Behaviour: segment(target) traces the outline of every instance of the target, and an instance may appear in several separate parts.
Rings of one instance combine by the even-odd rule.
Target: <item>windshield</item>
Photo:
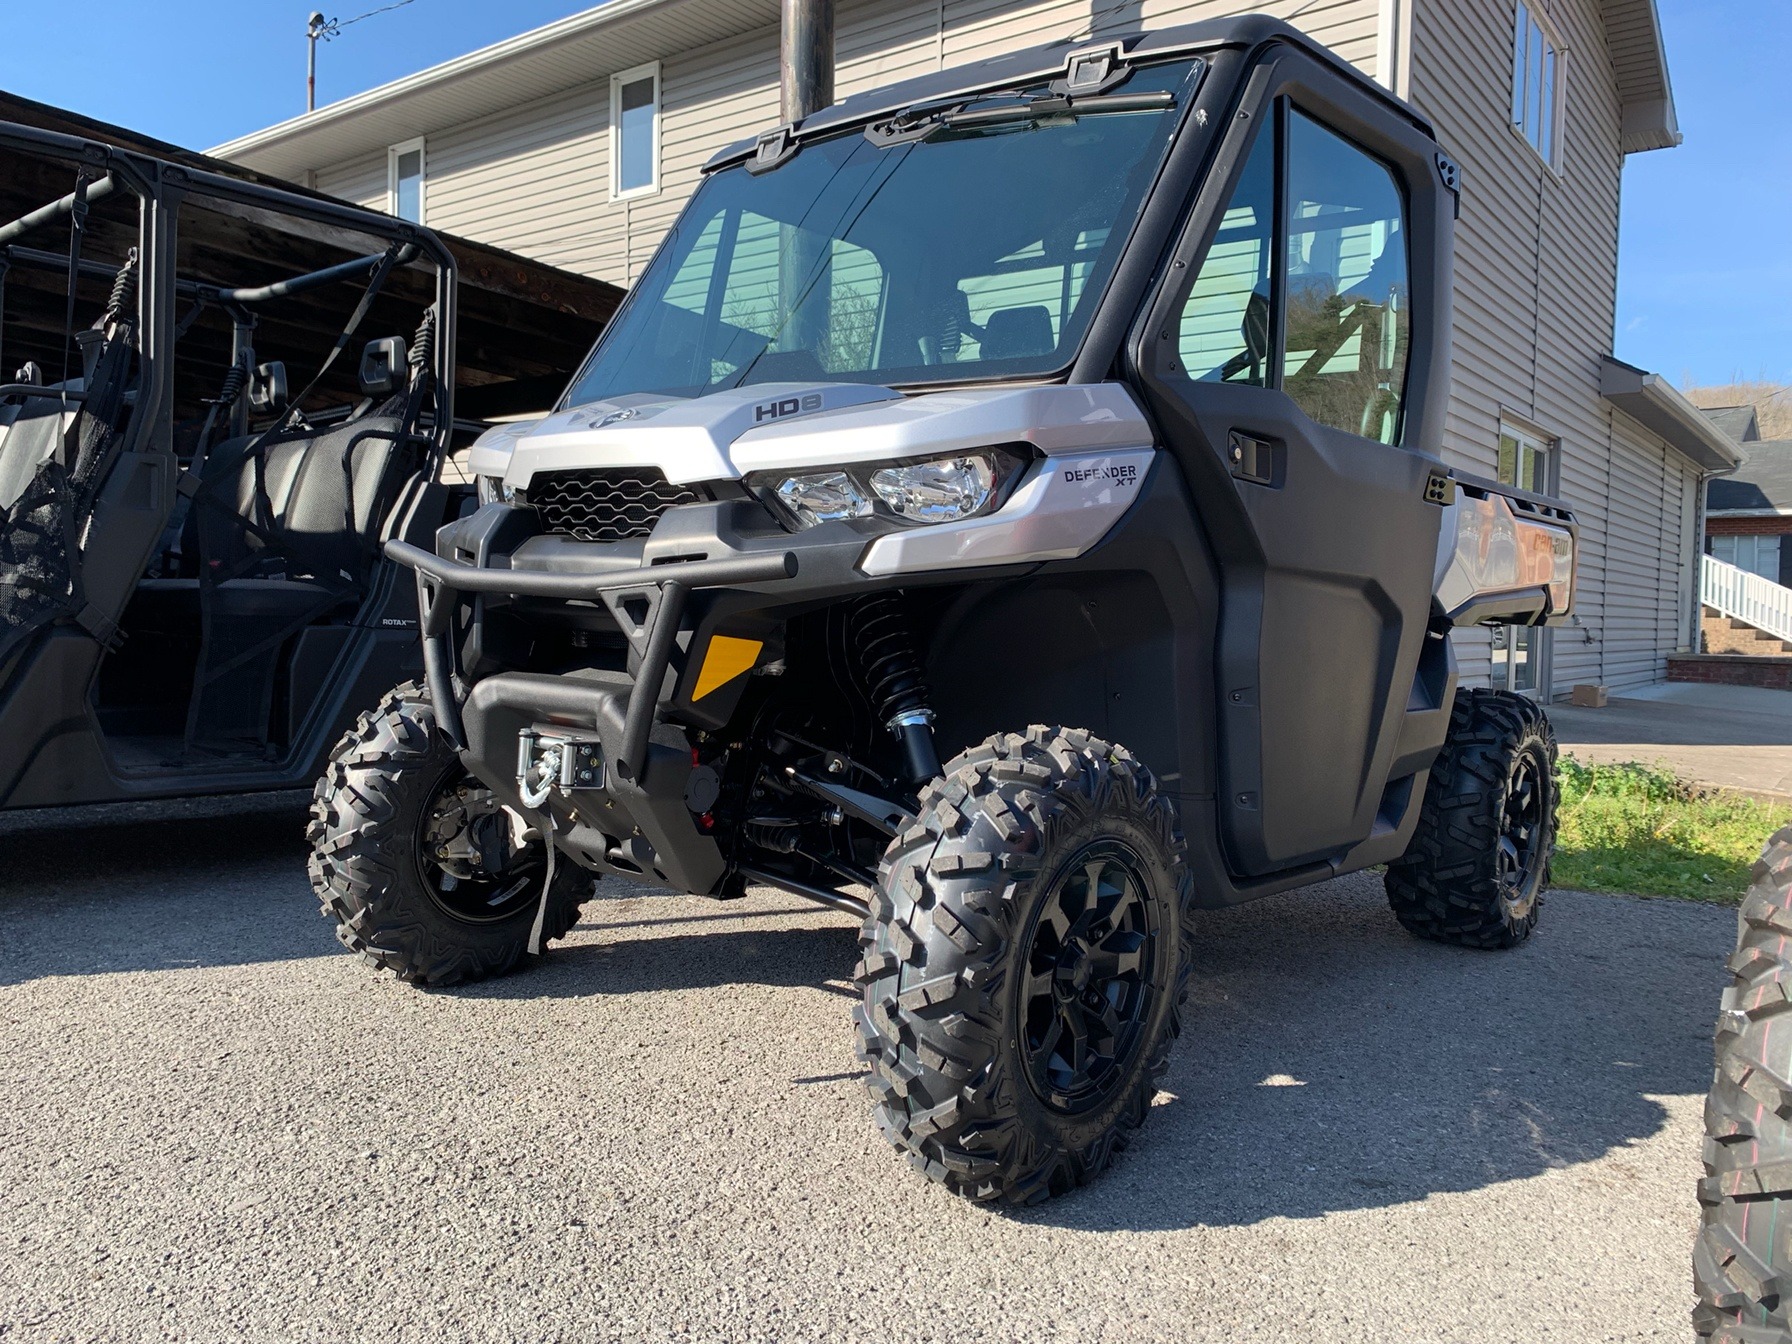
[[[1111,94],[1076,100],[1073,112],[1041,85],[905,114],[908,139],[881,143],[859,130],[806,145],[782,166],[755,176],[740,165],[719,171],[703,183],[568,393],[567,406],[639,393],[686,396],[755,383],[822,380],[906,384],[1046,374],[1071,362],[1169,142],[1196,61],[1140,68]]]

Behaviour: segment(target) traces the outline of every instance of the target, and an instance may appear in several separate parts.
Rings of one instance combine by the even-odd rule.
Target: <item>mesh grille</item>
[[[684,486],[671,484],[658,469],[582,469],[539,473],[532,478],[527,493],[529,503],[536,508],[549,532],[569,535],[584,541],[615,541],[649,536],[657,520],[670,508],[699,501],[699,496]]]

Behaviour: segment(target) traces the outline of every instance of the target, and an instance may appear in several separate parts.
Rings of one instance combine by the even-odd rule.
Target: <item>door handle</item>
[[[1229,435],[1227,453],[1230,474],[1243,482],[1273,487],[1279,484],[1280,444],[1234,429]]]

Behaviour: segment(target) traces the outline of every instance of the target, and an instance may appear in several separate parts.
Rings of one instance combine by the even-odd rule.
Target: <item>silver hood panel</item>
[[[850,383],[764,384],[688,400],[633,397],[563,411],[506,438],[512,447],[505,482],[525,488],[535,472],[590,467],[658,467],[674,483],[738,478],[751,472],[921,456],[995,444],[1027,442],[1049,455],[1147,447],[1153,442],[1149,426],[1128,392],[1118,384],[989,388],[905,396],[886,388]],[[501,448],[492,442],[480,465],[493,461]]]

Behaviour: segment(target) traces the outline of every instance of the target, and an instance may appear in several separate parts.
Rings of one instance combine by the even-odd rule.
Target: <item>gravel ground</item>
[[[960,1340],[1587,1341],[1686,1339],[1701,1103],[1732,912],[1681,903],[1557,892],[1532,943],[1511,954],[1476,954],[1421,944],[1399,932],[1368,875],[1205,918],[1193,1025],[1141,1140],[1096,1187],[1025,1213],[984,1211],[927,1186],[874,1134],[850,1041],[853,932],[847,917],[762,891],[730,906],[615,888],[543,965],[503,982],[425,994],[380,977],[337,947],[304,882],[298,815],[281,799],[250,814],[11,819],[0,836],[0,1340]]]

